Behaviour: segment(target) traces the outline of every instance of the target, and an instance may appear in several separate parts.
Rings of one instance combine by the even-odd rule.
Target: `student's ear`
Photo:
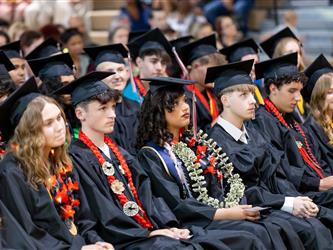
[[[139,68],[142,63],[143,62],[142,58],[138,57],[137,57],[135,61],[137,66],[138,66]]]
[[[270,84],[269,88],[271,96],[272,95],[276,95],[276,94],[278,90],[277,86],[274,84]]]
[[[75,108],[75,114],[77,118],[78,119],[82,122],[83,121],[85,121],[85,117],[86,113],[84,109],[81,107],[79,106]]]
[[[220,99],[221,102],[223,106],[223,110],[224,109],[229,106],[229,99],[227,95],[222,95]]]

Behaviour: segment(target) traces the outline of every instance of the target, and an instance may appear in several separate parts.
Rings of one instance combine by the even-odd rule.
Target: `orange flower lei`
[[[76,198],[78,190],[79,190],[79,186],[77,181],[73,182],[72,177],[72,167],[68,165],[65,169],[64,167],[59,174],[51,176],[48,180],[50,187],[49,192],[51,196],[57,210],[61,217],[64,221],[67,226],[72,224],[74,220],[74,216],[80,204],[80,200]]]
[[[131,172],[129,168],[125,159],[117,146],[109,137],[105,136],[104,141],[112,151],[120,163],[128,182],[131,191],[135,199],[140,211],[132,216],[134,220],[138,222],[142,227],[152,230],[153,226],[145,212],[140,201],[138,196],[137,191],[134,185]],[[92,141],[80,130],[79,135],[79,139],[93,152],[95,156],[98,160],[102,167],[106,161],[101,153],[98,149],[96,145],[94,145]],[[107,180],[111,187],[115,185],[120,192],[113,190],[121,204],[124,207],[129,201],[120,185],[119,186],[120,181],[116,179],[114,175],[107,175]]]

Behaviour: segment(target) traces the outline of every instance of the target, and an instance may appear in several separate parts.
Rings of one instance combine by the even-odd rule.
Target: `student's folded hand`
[[[149,237],[158,236],[164,236],[176,239],[180,239],[180,237],[175,233],[171,230],[169,229],[160,229],[152,231],[149,235]]]
[[[114,248],[112,244],[105,242],[97,242],[96,244],[86,245],[81,248],[81,250],[114,250]]]
[[[188,239],[192,236],[189,234],[191,234],[190,230],[186,229],[172,228],[169,229],[176,234],[181,239]]]
[[[315,217],[317,214],[319,210],[318,206],[314,203],[313,203],[311,199],[307,197],[301,197],[301,196],[295,198],[293,206],[293,214],[298,217],[302,217],[306,218]]]

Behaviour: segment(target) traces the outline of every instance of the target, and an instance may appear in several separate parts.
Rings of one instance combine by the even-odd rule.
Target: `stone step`
[[[93,43],[95,43],[99,45],[103,45],[107,44],[108,40],[108,32],[106,31],[91,31],[90,34],[91,39]]]
[[[118,16],[119,14],[119,10],[93,10],[95,11],[91,11],[87,14],[89,15],[91,20],[91,24],[92,30],[97,31],[103,31],[108,30],[112,22],[113,18]]]
[[[93,9],[96,10],[118,10],[126,4],[126,1],[122,0],[93,0]]]

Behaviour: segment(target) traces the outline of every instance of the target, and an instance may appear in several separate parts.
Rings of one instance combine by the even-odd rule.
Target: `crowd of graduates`
[[[0,249],[261,249],[333,249],[333,67],[323,55],[319,55],[310,65],[304,65],[301,41],[287,26],[258,45],[251,37],[218,50],[215,34],[198,39],[188,36],[169,41],[158,28],[143,32],[132,32],[126,45],[119,43],[86,47],[84,58],[73,58],[56,40],[48,39],[23,56],[19,40],[0,47],[0,117],[1,152],[0,171]],[[61,34],[64,44],[81,33],[73,28]],[[23,74],[26,64],[34,75],[26,81]],[[259,47],[270,57],[265,61],[259,61]]]

